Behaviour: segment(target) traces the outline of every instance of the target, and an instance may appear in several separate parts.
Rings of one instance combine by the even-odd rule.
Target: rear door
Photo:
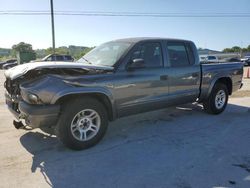
[[[168,74],[169,82],[169,96],[174,103],[192,102],[197,98],[199,94],[200,82],[201,71],[200,70],[200,66],[197,60],[194,52],[195,48],[193,44],[188,42],[176,41],[167,41],[167,52],[169,68],[171,70]]]

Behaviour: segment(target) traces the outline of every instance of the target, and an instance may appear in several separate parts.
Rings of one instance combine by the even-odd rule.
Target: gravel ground
[[[250,108],[250,97],[230,98],[228,107],[225,112],[217,116],[209,115],[203,112],[201,106],[189,104],[178,107],[123,118],[111,123],[105,137],[97,146],[84,151],[71,151],[66,148],[53,136],[45,134],[37,129],[32,131],[16,130],[12,124],[12,116],[8,111],[3,103],[3,79],[0,72],[0,102],[0,152],[0,174],[1,180],[0,187],[101,187],[162,187],[185,188],[228,187],[250,188],[250,182]]]

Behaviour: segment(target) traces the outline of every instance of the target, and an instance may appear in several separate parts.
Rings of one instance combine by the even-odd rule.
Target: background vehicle
[[[242,59],[241,60],[244,64],[244,66],[250,66],[250,56],[246,56]]]
[[[8,60],[7,60],[3,62],[0,63],[0,69],[3,69],[3,66],[9,64],[11,64],[17,62],[17,59],[10,59]]]
[[[197,50],[193,42],[185,40],[154,38],[131,38],[112,41],[99,46],[88,53],[75,63],[59,62],[47,62],[23,64],[5,72],[6,80],[6,102],[10,110],[17,119],[22,118],[30,127],[45,129],[49,127],[56,132],[59,139],[70,148],[78,150],[88,148],[99,142],[107,130],[108,122],[121,117],[181,104],[197,101],[203,104],[205,111],[211,114],[220,114],[226,107],[229,95],[242,86],[243,63],[200,64]],[[15,120],[15,127],[20,128],[24,124]]]
[[[74,60],[74,58],[72,56],[68,55],[52,54],[50,54],[44,57],[44,58],[40,60],[35,60],[30,62],[38,62],[53,61],[68,62],[73,62]]]
[[[42,61],[67,61],[71,62],[69,61],[74,61],[74,57],[73,59],[72,56],[68,55],[52,54],[51,54],[47,56],[42,59]]]
[[[240,58],[235,57],[227,59],[227,62],[240,62],[242,60],[238,59]]]
[[[17,61],[14,62],[6,64],[3,65],[2,69],[8,69],[14,67],[18,65]]]
[[[200,56],[200,59],[201,63],[216,63],[220,62],[217,56],[211,55],[209,55],[205,57],[204,56]]]
[[[219,61],[217,57],[215,56],[210,55],[208,56],[207,56],[206,60],[209,62],[218,62]]]

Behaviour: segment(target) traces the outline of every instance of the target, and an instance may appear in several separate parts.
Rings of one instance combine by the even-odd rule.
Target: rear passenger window
[[[171,67],[177,67],[188,66],[189,64],[188,54],[185,45],[185,43],[179,42],[169,42],[167,43],[167,47],[169,58],[169,60]]]

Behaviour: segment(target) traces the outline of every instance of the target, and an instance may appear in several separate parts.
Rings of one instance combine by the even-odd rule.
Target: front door
[[[136,59],[143,59],[144,64],[139,67],[135,67],[131,70],[125,70],[120,72],[116,77],[123,80],[114,86],[114,92],[116,100],[116,106],[118,111],[118,115],[121,116],[137,113],[159,108],[162,104],[161,101],[168,96],[168,82],[166,74],[167,69],[164,68],[163,58],[162,51],[162,46],[160,42],[144,42],[134,48],[129,59],[129,63],[130,62]]]

